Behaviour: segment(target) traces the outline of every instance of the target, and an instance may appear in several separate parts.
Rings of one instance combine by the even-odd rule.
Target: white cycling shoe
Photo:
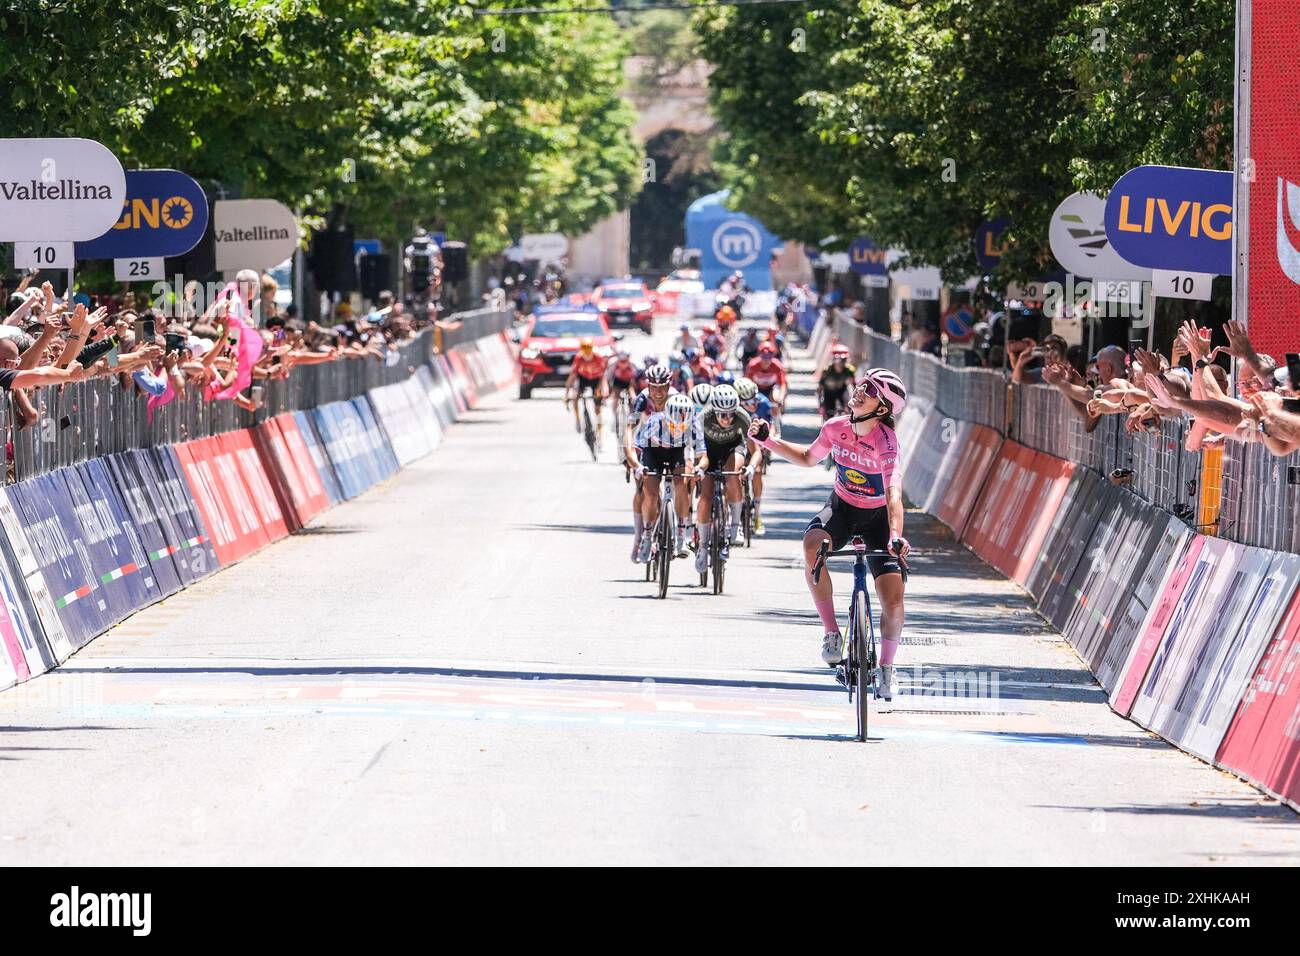
[[[705,547],[700,547],[695,556],[695,569],[697,573],[703,574],[708,570],[709,556],[709,549]]]
[[[821,654],[823,662],[829,666],[833,667],[841,663],[843,659],[843,638],[839,631],[828,631],[824,633],[823,646]]]
[[[631,560],[635,563],[640,563],[639,552],[640,550],[641,538],[634,535],[634,541],[631,553]]]
[[[653,540],[653,535],[646,534],[642,537],[636,558],[637,563],[644,564],[650,562]]]
[[[676,558],[684,558],[688,556],[688,541],[690,536],[688,527],[678,525],[676,540]]]
[[[878,695],[886,701],[890,701],[900,692],[895,665],[881,665],[878,691]]]

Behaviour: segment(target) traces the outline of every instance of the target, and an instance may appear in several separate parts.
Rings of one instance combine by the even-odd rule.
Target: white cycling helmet
[[[735,388],[729,385],[719,385],[712,393],[711,406],[715,412],[734,412],[738,407],[740,403],[739,397]]]
[[[665,416],[670,423],[678,425],[686,425],[691,421],[695,411],[692,401],[686,395],[676,394],[668,399],[665,408]]]
[[[672,373],[669,368],[661,364],[657,364],[646,369],[645,375],[648,384],[659,386],[667,385],[671,382]]]
[[[757,384],[747,377],[742,377],[735,382],[734,388],[740,401],[745,402],[753,401],[758,392]]]
[[[875,389],[875,396],[887,404],[891,413],[896,416],[901,414],[906,404],[907,398],[906,389],[898,375],[889,369],[881,368],[871,368],[860,378],[860,383],[868,383]]]
[[[709,404],[711,396],[713,392],[713,386],[706,382],[701,382],[693,387],[690,392],[690,398],[696,405],[702,407]]]

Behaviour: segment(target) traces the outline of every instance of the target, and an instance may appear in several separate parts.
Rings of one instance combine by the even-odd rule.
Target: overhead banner
[[[1236,256],[1233,287],[1235,317],[1248,326],[1252,346],[1279,359],[1288,352],[1300,352],[1300,253],[1300,110],[1300,71],[1296,67],[1295,51],[1300,48],[1300,21],[1294,4],[1279,0],[1237,0],[1237,77],[1235,158],[1238,165],[1236,207]]]
[[[888,271],[886,250],[881,249],[869,238],[863,236],[853,240],[848,249],[850,270],[860,275],[887,275]]]
[[[986,273],[994,270],[1007,250],[1008,244],[1002,237],[1011,221],[1003,216],[982,223],[977,229],[974,237],[975,255],[980,268]]]
[[[201,239],[208,224],[208,203],[201,186],[189,176],[174,170],[133,170],[126,173],[126,198],[120,209],[120,216],[110,229],[95,239],[75,244],[77,259],[123,259],[137,257],[178,256],[190,251]]]
[[[1060,203],[1051,217],[1049,228],[1049,245],[1056,260],[1066,272],[1096,280],[1150,281],[1152,270],[1129,263],[1114,249],[1107,237],[1106,224],[1106,203],[1094,193],[1076,192]]]
[[[126,194],[125,174],[119,161],[103,144],[90,140],[77,138],[0,139],[0,241],[76,241],[93,239],[112,227],[119,217]]]
[[[1231,275],[1233,218],[1233,176],[1232,172],[1165,166],[1140,166],[1127,172],[1115,184],[1105,204],[1105,236],[1121,258],[1138,266],[1213,275]]]
[[[219,200],[212,205],[215,237],[215,266],[218,271],[226,272],[248,269],[264,270],[283,262],[293,254],[298,244],[298,227],[293,213],[281,203],[267,199],[248,199],[244,200]]]

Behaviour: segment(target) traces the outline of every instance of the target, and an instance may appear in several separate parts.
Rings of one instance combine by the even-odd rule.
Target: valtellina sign
[[[213,204],[216,267],[219,271],[228,272],[246,268],[261,270],[274,266],[291,256],[298,243],[298,228],[293,213],[278,201],[266,199],[220,200]]]
[[[1176,270],[1213,275],[1232,274],[1233,195],[1234,185],[1232,172],[1165,166],[1139,166],[1122,175],[1111,191],[1106,202],[1105,219],[1106,236],[1114,249],[1128,262],[1156,269]]]
[[[93,239],[112,227],[119,217],[126,194],[125,174],[119,161],[106,147],[92,140],[76,138],[25,138],[21,139],[0,139],[0,241],[77,241]]]

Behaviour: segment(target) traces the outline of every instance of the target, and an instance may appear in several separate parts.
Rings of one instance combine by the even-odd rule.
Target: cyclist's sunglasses
[[[882,394],[875,384],[869,380],[864,380],[855,386],[855,392],[861,392],[873,398],[882,399]]]

